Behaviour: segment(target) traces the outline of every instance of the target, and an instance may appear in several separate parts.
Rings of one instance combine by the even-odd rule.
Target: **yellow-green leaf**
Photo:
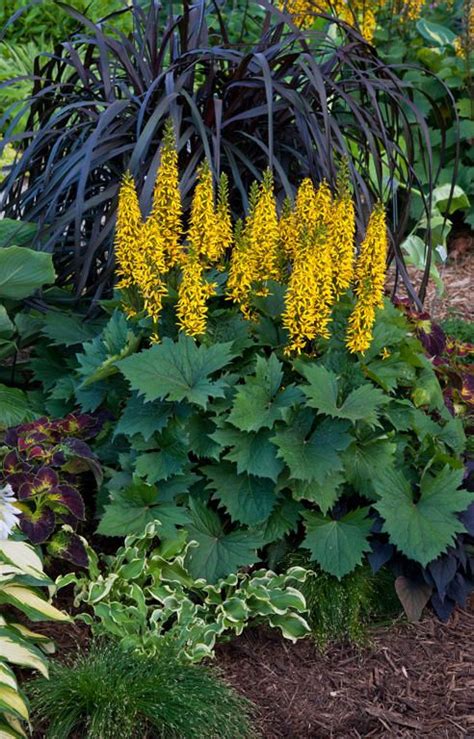
[[[26,721],[28,720],[28,709],[25,702],[17,689],[6,685],[0,685],[0,712],[9,712]]]

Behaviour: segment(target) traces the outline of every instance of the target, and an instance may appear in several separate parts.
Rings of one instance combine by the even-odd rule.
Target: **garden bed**
[[[274,739],[278,737],[341,737],[418,737],[424,735],[434,738],[474,736],[474,661],[472,653],[472,635],[474,627],[474,602],[468,610],[457,610],[447,625],[429,615],[419,624],[402,623],[374,630],[368,647],[360,649],[344,645],[332,647],[322,656],[308,639],[291,646],[274,632],[249,632],[218,650],[217,662],[222,669],[227,680],[256,704],[259,710],[258,726],[263,736]]]

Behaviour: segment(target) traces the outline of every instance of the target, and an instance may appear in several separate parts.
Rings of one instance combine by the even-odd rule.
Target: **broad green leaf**
[[[284,466],[283,462],[277,456],[277,449],[270,439],[271,431],[267,429],[262,429],[255,433],[242,432],[229,426],[223,429],[219,429],[212,434],[212,438],[223,447],[232,447],[224,458],[236,463],[238,474],[248,474],[272,479],[275,483]]]
[[[160,401],[146,402],[135,394],[133,394],[128,401],[121,415],[114,432],[114,436],[122,434],[128,437],[136,435],[141,435],[147,441],[152,437],[154,433],[160,431],[166,426],[173,411],[173,406]]]
[[[81,353],[77,355],[79,366],[78,372],[82,379],[82,390],[90,385],[101,381],[118,372],[117,363],[136,351],[141,339],[131,329],[124,314],[117,310],[112,315],[102,332],[91,341],[84,344]]]
[[[187,447],[179,444],[178,442],[173,442],[156,452],[148,452],[137,457],[136,464],[136,471],[139,476],[146,479],[151,484],[160,481],[164,481],[171,477],[182,473],[185,465],[188,460],[187,453]]]
[[[69,347],[88,342],[94,339],[101,331],[104,327],[104,321],[95,321],[85,320],[84,316],[78,314],[74,314],[50,310],[43,318],[43,324],[41,328],[41,333],[47,337],[51,345]]]
[[[254,564],[258,560],[257,549],[261,544],[261,540],[256,537],[252,537],[246,529],[237,529],[228,533],[224,532],[219,516],[213,511],[198,501],[192,499],[191,506],[193,523],[187,527],[189,534],[189,539],[197,542],[198,546],[189,550],[187,557],[187,565],[190,572],[195,578],[205,578],[209,583],[214,583],[219,579],[237,571],[242,567]]]
[[[19,221],[8,218],[2,218],[0,221],[0,249],[11,246],[24,247],[31,245],[38,231],[37,224]]]
[[[30,408],[30,404],[26,395],[22,390],[15,388],[11,388],[4,385],[0,384],[0,429],[14,426],[33,419],[35,415]]]
[[[318,505],[324,515],[332,508],[342,494],[342,486],[345,480],[344,475],[340,472],[334,472],[333,474],[329,473],[323,482],[315,481],[308,482],[297,480],[291,482],[290,486],[294,497],[298,500],[303,500],[310,501]]]
[[[140,482],[136,482],[123,490],[115,494],[110,504],[106,505],[104,514],[97,529],[98,533],[107,536],[125,536],[135,534],[141,534],[145,529],[147,524],[157,520],[161,522],[160,535],[169,538],[176,537],[176,527],[188,524],[190,520],[185,508],[163,501],[159,487]]]
[[[189,436],[189,449],[193,454],[202,459],[219,459],[221,446],[213,439],[213,433],[217,430],[213,421],[203,415],[194,413],[187,420],[186,425],[186,429]]]
[[[328,475],[342,469],[342,461],[339,453],[348,447],[352,439],[348,431],[349,425],[347,421],[340,420],[326,419],[319,424],[314,432],[310,434],[307,421],[312,418],[306,413],[298,415],[289,428],[279,432],[271,439],[279,449],[278,456],[282,458],[288,466],[292,477],[297,480],[301,480],[309,482],[316,481],[322,484]]]
[[[374,489],[373,478],[384,473],[386,469],[393,467],[396,448],[396,444],[391,442],[386,438],[382,437],[365,441],[354,442],[343,454],[344,466],[346,481],[352,485],[358,493],[369,499],[374,499]]]
[[[269,479],[246,474],[237,474],[235,467],[229,463],[223,462],[217,465],[205,467],[201,469],[210,481],[207,487],[215,492],[214,498],[220,501],[226,509],[233,520],[248,525],[253,526],[268,519],[276,503],[275,484]]]
[[[229,419],[230,423],[243,431],[257,431],[263,428],[272,428],[275,422],[284,418],[286,412],[293,405],[302,401],[303,397],[300,390],[292,385],[280,391],[283,375],[282,366],[274,353],[269,358],[257,357],[255,376],[247,377],[244,385],[238,387]]]
[[[10,319],[6,310],[5,306],[0,304],[0,339],[7,339],[11,337],[15,331],[15,327],[13,323]]]
[[[367,538],[370,533],[372,522],[367,516],[367,509],[357,509],[336,520],[332,519],[310,511],[303,514],[306,521],[306,536],[301,547],[309,550],[313,559],[320,565],[323,570],[335,576],[339,579],[353,570],[361,561],[364,553],[371,550]]]
[[[168,338],[148,349],[119,362],[118,367],[130,383],[131,387],[148,401],[160,400],[179,401],[186,400],[205,408],[210,397],[223,397],[226,384],[224,379],[211,380],[211,375],[230,363],[234,356],[231,349],[232,343],[219,344],[209,347],[202,345],[198,347],[192,338],[180,334],[178,341],[174,342]]]
[[[446,27],[446,26],[427,21],[425,18],[421,18],[416,22],[416,27],[419,33],[428,41],[434,45],[440,47],[453,44],[456,38],[456,34]]]
[[[10,246],[0,250],[0,298],[7,298],[19,300],[27,297],[44,285],[53,283],[55,279],[55,274],[52,262],[52,255],[17,246]]]
[[[354,423],[359,420],[364,420],[367,424],[372,426],[376,425],[381,407],[390,401],[382,390],[370,384],[365,384],[353,390],[342,403],[338,403],[339,392],[337,375],[323,366],[311,364],[302,366],[302,371],[309,384],[302,387],[307,399],[307,404],[311,407],[328,416],[335,418],[347,419]]]
[[[447,212],[449,216],[457,210],[468,210],[470,207],[470,202],[468,197],[462,188],[457,185],[455,185],[451,192],[451,184],[447,184],[436,187],[432,194],[432,200],[433,208],[437,208],[440,213],[444,215]]]
[[[421,481],[419,495],[415,498],[410,484],[401,471],[389,470],[376,480],[376,489],[381,499],[374,505],[384,520],[383,531],[388,534],[391,542],[408,557],[425,566],[454,544],[456,535],[466,530],[456,514],[465,510],[474,499],[473,493],[458,489],[462,481],[463,472],[446,466],[437,475],[425,474]]]
[[[276,504],[268,519],[264,523],[259,526],[258,530],[261,534],[262,541],[265,543],[272,543],[278,541],[291,532],[296,531],[301,516],[302,508],[300,503],[289,498],[282,499],[278,499]]]

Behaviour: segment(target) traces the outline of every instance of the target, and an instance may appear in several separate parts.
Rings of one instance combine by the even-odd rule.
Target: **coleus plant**
[[[85,504],[80,491],[81,473],[92,472],[97,482],[101,482],[101,466],[85,440],[96,435],[102,426],[102,419],[88,414],[70,414],[64,418],[52,420],[45,417],[7,430],[4,441],[5,445],[1,476],[3,482],[10,484],[18,499],[18,506],[21,510],[20,528],[33,544],[48,543],[48,552],[82,566],[87,565],[87,556],[82,542],[75,532],[79,522],[85,520]]]

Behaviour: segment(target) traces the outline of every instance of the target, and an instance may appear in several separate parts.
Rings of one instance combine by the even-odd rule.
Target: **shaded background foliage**
[[[334,19],[331,33],[302,32],[270,5],[259,39],[246,48],[235,42],[235,28],[228,29],[223,7],[183,3],[182,14],[174,17],[155,3],[146,10],[136,1],[128,11],[115,16],[123,28],[125,15],[130,14],[134,31],[127,34],[109,24],[95,24],[77,11],[60,4],[80,28],[68,41],[57,45],[53,53],[35,59],[32,98],[3,114],[0,127],[5,128],[4,146],[11,140],[20,147],[20,155],[3,185],[6,215],[38,222],[37,247],[54,253],[61,284],[73,284],[76,297],[86,292],[97,300],[110,285],[113,271],[112,239],[119,181],[125,170],[129,168],[140,186],[142,210],[148,213],[164,123],[171,115],[178,137],[183,195],[187,206],[199,162],[207,155],[216,174],[226,170],[235,184],[232,203],[238,215],[245,209],[248,186],[269,165],[273,168],[280,199],[293,193],[295,186],[307,174],[317,182],[325,177],[333,187],[339,159],[348,156],[357,209],[361,214],[360,230],[375,199],[382,198],[391,210],[392,255],[414,301],[418,300],[407,276],[399,247],[409,219],[410,192],[420,192],[428,220],[431,212],[429,195],[438,175],[433,169],[429,132],[423,113],[412,102],[414,92],[409,81],[400,81],[398,69],[385,64],[355,30]],[[427,104],[443,132],[443,116],[428,95]],[[17,122],[27,113],[26,132],[15,133]],[[421,152],[422,166],[413,167],[414,152]],[[423,281],[420,292],[421,300],[427,283]]]

